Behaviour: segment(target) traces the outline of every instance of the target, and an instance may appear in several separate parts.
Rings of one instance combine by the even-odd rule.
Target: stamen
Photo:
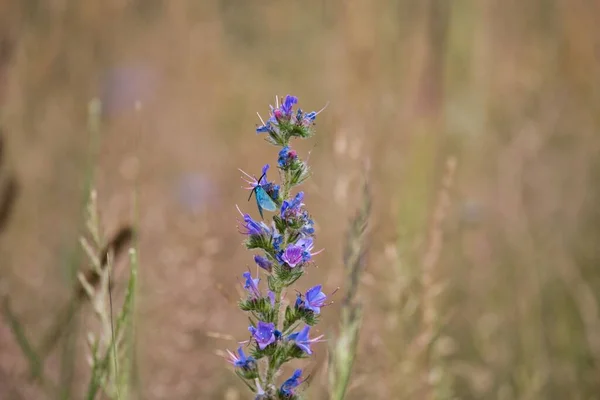
[[[257,114],[260,120],[264,127],[265,124],[266,126],[266,124],[258,112],[257,113]]]
[[[328,107],[329,103],[329,100],[324,107],[320,110],[318,112],[317,111],[315,115],[318,115]]]

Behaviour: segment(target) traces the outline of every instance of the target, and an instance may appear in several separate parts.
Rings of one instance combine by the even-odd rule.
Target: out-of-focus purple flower
[[[214,202],[217,197],[217,188],[208,175],[200,173],[191,173],[182,176],[176,184],[177,201],[186,209],[196,214]]]
[[[300,332],[293,333],[288,336],[288,340],[294,341],[297,346],[308,355],[311,355],[312,353],[310,346],[313,343],[319,342],[323,337],[323,335],[312,339],[311,340],[309,336],[310,326],[306,325]]]
[[[255,255],[254,258],[256,264],[261,268],[265,270],[270,273],[271,271],[272,273],[272,263],[266,257],[258,255]]]
[[[134,110],[135,105],[138,101],[144,103],[151,101],[153,99],[159,80],[159,75],[155,69],[149,66],[141,65],[132,65],[130,66],[121,66],[108,70],[101,82],[101,98],[103,109],[103,113],[108,116],[114,116],[122,112]]]
[[[228,350],[227,351],[230,357],[229,361],[236,367],[246,370],[251,370],[256,368],[256,360],[252,357],[247,357],[244,352],[241,346],[237,350],[239,357],[235,355],[235,354]]]
[[[262,350],[269,345],[275,342],[276,339],[275,334],[275,327],[273,323],[267,323],[259,321],[256,328],[252,326],[248,327],[250,332],[256,341],[260,349]]]
[[[291,149],[290,148],[289,146],[285,146],[280,151],[278,155],[278,164],[280,168],[284,169],[288,167],[298,158],[297,153],[295,150]]]
[[[327,297],[321,290],[323,285],[316,285],[308,290],[306,293],[306,299],[303,305],[306,309],[312,310],[315,314],[319,314],[321,307],[325,306],[325,302]]]
[[[299,386],[303,382],[299,381],[302,374],[302,369],[296,369],[291,377],[284,382],[280,388],[280,393],[284,396],[290,397],[294,395],[294,389]]]
[[[252,298],[256,298],[260,297],[260,292],[258,286],[260,280],[259,278],[253,279],[250,272],[246,272],[242,274],[245,279],[244,289],[246,289]]]

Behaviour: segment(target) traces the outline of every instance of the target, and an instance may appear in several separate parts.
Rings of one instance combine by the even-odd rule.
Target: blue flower
[[[297,293],[297,297],[295,303],[295,307],[296,309],[300,309],[305,308],[305,302],[302,295],[303,294]]]
[[[248,327],[250,332],[256,341],[260,350],[262,350],[269,345],[275,342],[276,339],[275,334],[275,327],[273,323],[267,323],[259,321],[256,328],[252,326]]]
[[[281,251],[281,246],[283,242],[283,236],[277,231],[275,231],[273,235],[273,246],[276,251],[279,252]]]
[[[267,133],[273,130],[273,128],[271,124],[271,120],[268,120],[267,122],[262,125],[257,127],[256,129],[256,133]]]
[[[258,284],[261,280],[259,278],[253,279],[250,272],[246,272],[242,274],[245,279],[245,283],[244,288],[245,289],[249,292],[251,298],[256,298],[260,297],[260,292],[258,288]]]
[[[314,122],[318,113],[314,111],[313,111],[304,115],[303,120],[303,124],[307,125]]]
[[[294,341],[297,346],[308,355],[311,355],[312,353],[310,346],[313,343],[321,341],[323,335],[312,339],[311,340],[309,336],[310,326],[306,325],[300,332],[293,333],[288,336],[288,340]]]
[[[279,122],[283,121],[287,122],[291,119],[293,106],[295,104],[297,104],[298,100],[296,96],[287,95],[286,96],[281,105],[274,108],[270,105],[271,111],[271,116],[269,121],[273,121]]]
[[[282,219],[289,219],[297,217],[303,214],[301,209],[304,204],[302,201],[304,197],[304,192],[300,191],[292,200],[288,201],[287,200],[283,201],[280,214]]]
[[[293,105],[297,104],[298,102],[298,98],[294,96],[290,95],[286,95],[286,96],[280,108],[281,111],[283,112],[284,116],[288,118],[291,117]]]
[[[312,249],[314,244],[313,243],[313,238],[311,237],[303,237],[299,239],[298,239],[295,245],[300,247],[303,249],[302,256],[303,262],[307,262],[311,260],[313,256],[318,254],[324,250],[319,250],[318,252],[312,253],[311,252]]]
[[[255,263],[261,268],[265,270],[270,273],[271,271],[272,273],[272,263],[265,257],[259,255],[255,255],[254,258]]]
[[[270,115],[266,122],[259,116],[262,124],[256,128],[256,133],[268,133],[278,135],[279,133],[280,123],[285,124],[292,123],[297,126],[305,128],[313,124],[316,118],[327,106],[327,105],[320,110],[305,113],[300,109],[297,110],[295,116],[292,107],[298,103],[298,97],[287,95],[279,107],[277,99],[276,100],[276,107],[270,106]]]
[[[316,119],[316,117],[328,106],[326,105],[321,109],[322,110],[305,113],[300,109],[298,109],[294,121],[297,126],[306,127],[307,127],[312,124],[313,124]]]
[[[304,223],[300,230],[303,235],[308,236],[313,235],[315,231],[314,226],[314,221],[309,217],[308,212],[304,211],[302,217],[302,221],[303,219]]]
[[[239,357],[235,355],[235,354],[228,350],[227,351],[230,357],[229,361],[236,367],[240,368],[246,371],[252,370],[256,368],[256,360],[252,357],[246,357],[241,345],[237,350]]]
[[[307,211],[303,209],[304,203],[303,204],[304,192],[299,192],[292,200],[283,200],[280,211],[280,217],[290,225],[299,226],[300,233],[305,236],[311,236],[315,233],[314,222]]]
[[[302,369],[296,369],[291,377],[284,382],[280,388],[280,394],[287,397],[290,397],[294,395],[294,389],[299,386],[302,382],[299,380],[302,374]]]
[[[297,153],[295,150],[291,150],[289,146],[285,146],[280,151],[278,155],[278,164],[281,169],[283,169],[287,168],[298,158]]]
[[[293,107],[298,101],[297,97],[289,95],[287,95],[280,106],[276,97],[276,107],[270,106],[270,116],[266,122],[260,117],[262,124],[256,128],[256,133],[277,133],[278,131],[280,122],[286,122],[290,121],[293,113]]]
[[[320,309],[324,306],[327,296],[321,291],[322,285],[317,285],[309,289],[306,293],[306,299],[303,305],[306,309],[312,310],[315,314],[320,314]]]

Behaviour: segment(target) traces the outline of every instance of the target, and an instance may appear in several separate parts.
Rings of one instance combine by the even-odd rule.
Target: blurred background
[[[64,261],[77,245],[85,167],[89,161],[88,102],[97,96],[104,104],[94,178],[103,230],[109,235],[133,221],[133,192],[139,192],[140,297],[138,303],[138,390],[142,399],[246,399],[249,394],[218,353],[247,338],[247,318],[235,307],[241,274],[253,261],[236,229],[236,205],[255,216],[237,168],[257,174],[264,163],[276,163],[276,150],[254,133],[259,111],[264,118],[275,95],[296,94],[304,111],[330,105],[317,119],[317,136],[297,145],[302,158],[309,154],[314,176],[304,187],[307,207],[317,222],[317,247],[327,249],[299,285],[303,289],[322,282],[328,293],[343,284],[342,249],[344,232],[360,198],[364,162],[370,159],[373,206],[367,266],[359,290],[365,309],[356,365],[347,399],[600,399],[600,135],[600,2],[579,0],[454,0],[307,1],[157,0],[52,1],[16,0],[0,2],[0,126],[5,139],[1,180],[12,174],[21,188],[0,241],[1,285],[32,342],[38,342],[67,302],[73,284]],[[44,391],[28,379],[28,364],[7,323],[0,323],[0,399],[44,399]],[[88,309],[83,307],[80,316],[74,364],[65,363],[60,349],[52,354],[45,368],[79,399],[87,378],[85,334]],[[307,397],[326,398],[326,347],[323,343],[306,367],[316,376]],[[320,334],[336,330],[336,303],[325,310]],[[125,277],[120,282],[117,273],[115,293],[123,292]]]

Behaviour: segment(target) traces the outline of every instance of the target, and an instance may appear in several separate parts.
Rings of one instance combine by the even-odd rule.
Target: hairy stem
[[[278,287],[274,290],[275,298],[275,303],[274,307],[276,311],[275,313],[274,320],[275,329],[281,332],[283,331],[283,326],[280,327],[279,321],[279,317],[282,312],[281,308],[282,304],[282,295],[283,287]],[[268,367],[265,382],[265,387],[272,387],[275,375],[279,366],[274,361],[274,356],[270,356],[268,362]],[[292,186],[291,183],[291,175],[287,170],[282,177],[282,198],[284,201],[289,199]],[[283,232],[285,238],[285,231],[284,233]]]

